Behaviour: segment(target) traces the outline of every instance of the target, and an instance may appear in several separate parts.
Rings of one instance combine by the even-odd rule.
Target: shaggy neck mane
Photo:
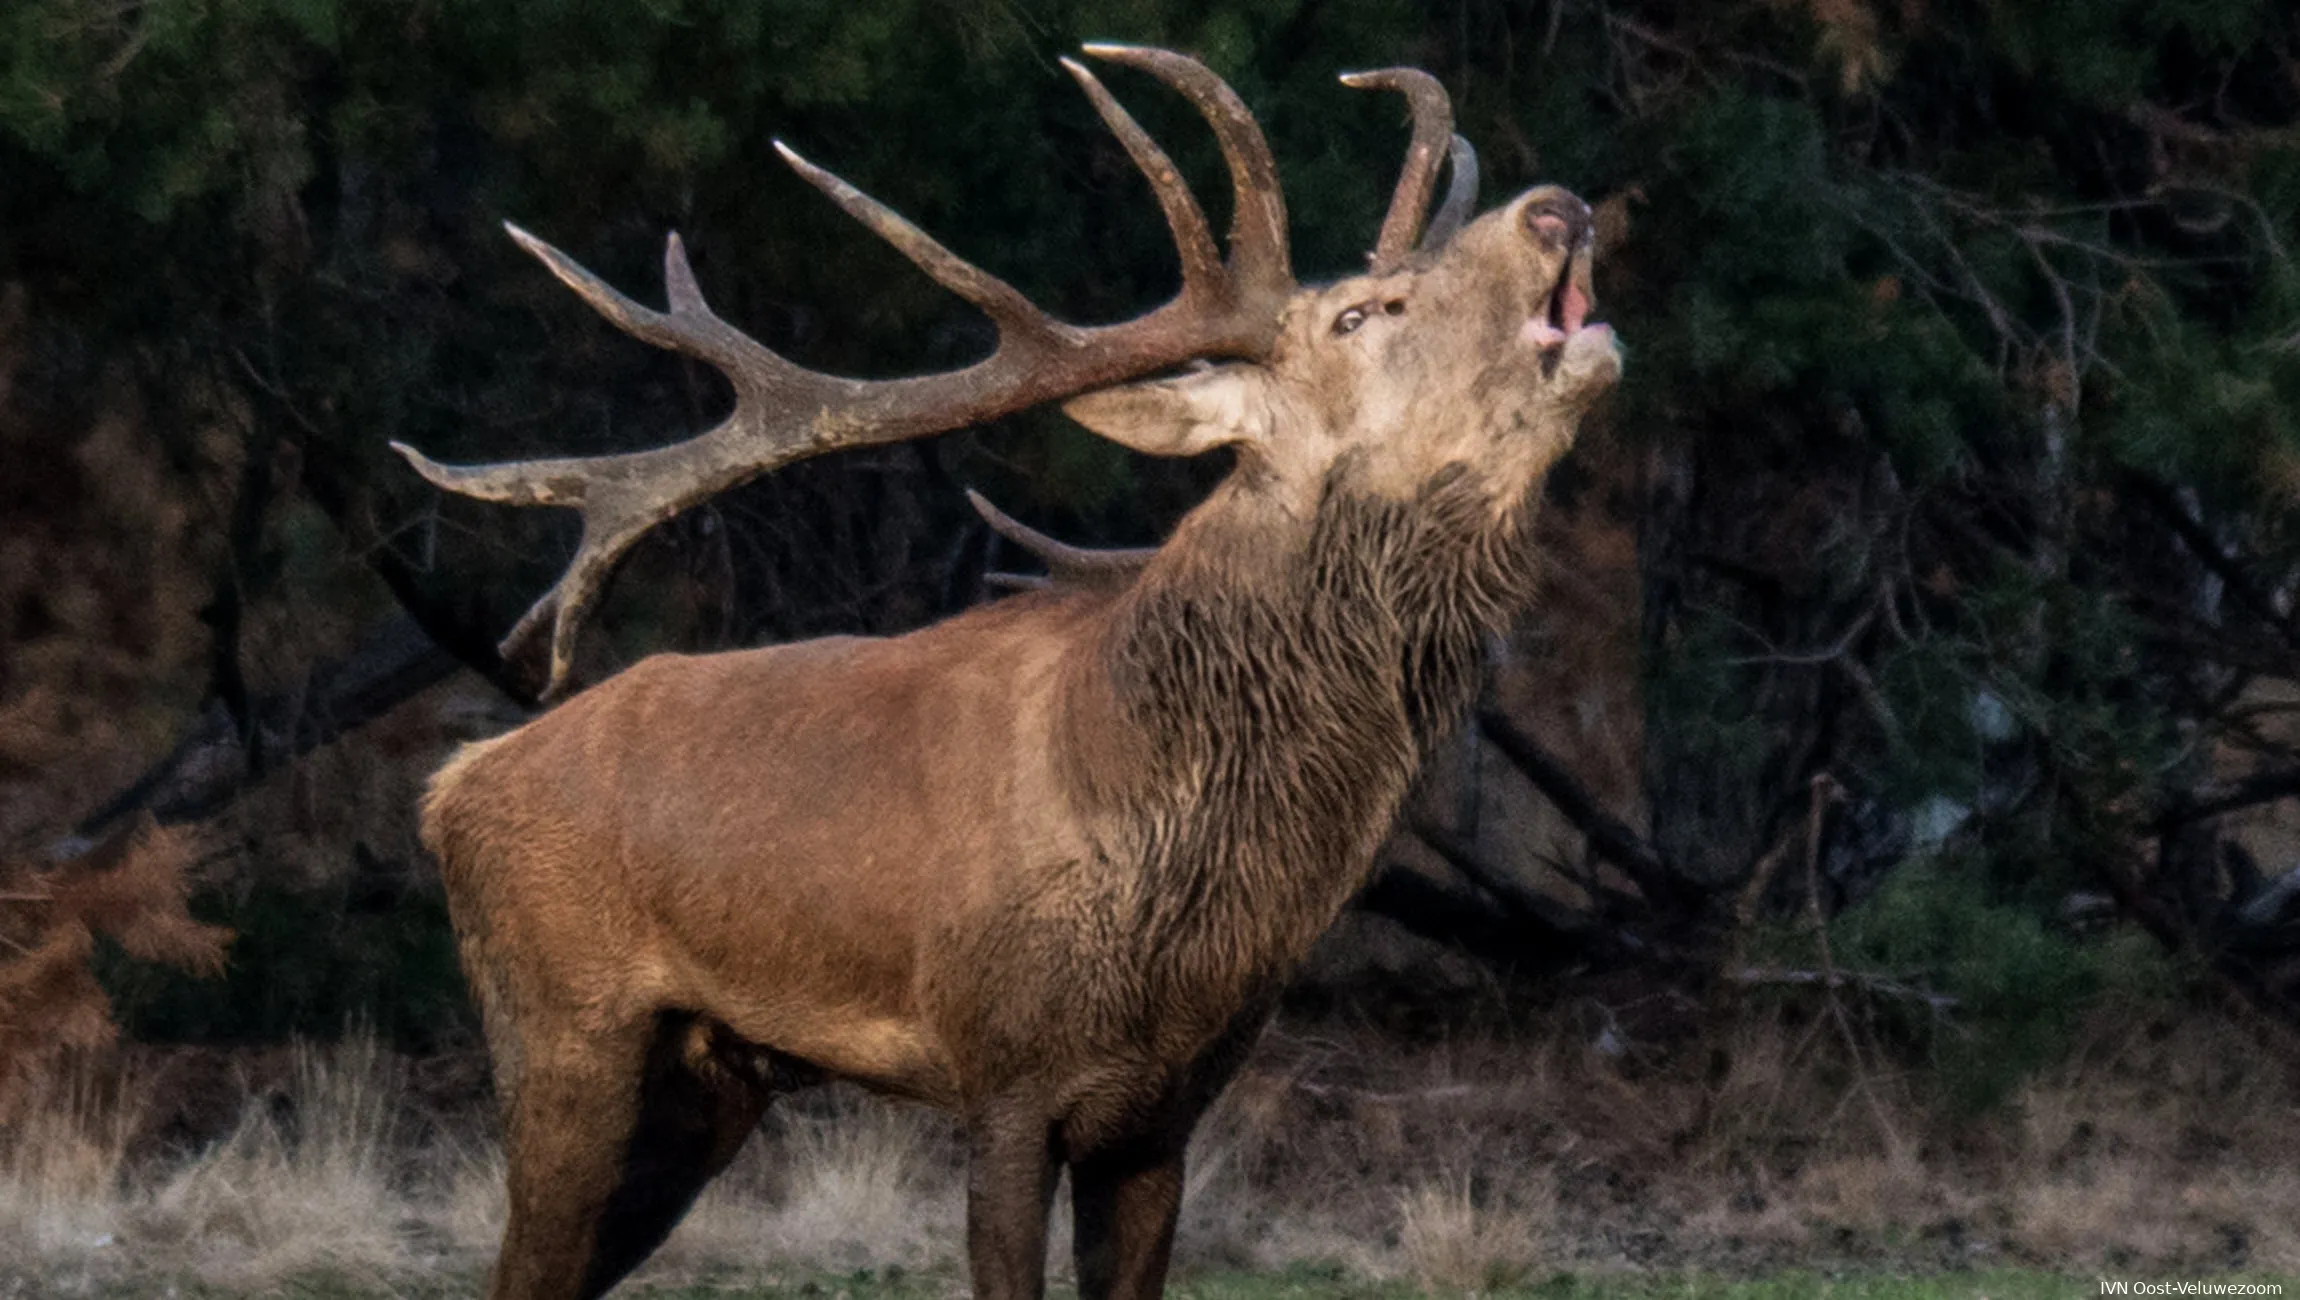
[[[1522,506],[1497,510],[1491,484],[1464,465],[1446,470],[1411,500],[1386,499],[1356,488],[1346,464],[1330,475],[1307,537],[1288,557],[1240,553],[1235,538],[1268,540],[1267,530],[1241,526],[1241,513],[1263,507],[1245,495],[1208,501],[1115,604],[1099,652],[1110,696],[1071,711],[1081,729],[1078,792],[1125,849],[1111,859],[1144,864],[1138,878],[1112,882],[1120,921],[1151,940],[1136,947],[1178,981],[1216,979],[1251,997],[1299,959],[1361,884],[1423,757],[1458,721],[1477,690],[1483,641],[1519,608],[1532,585],[1531,494]]]

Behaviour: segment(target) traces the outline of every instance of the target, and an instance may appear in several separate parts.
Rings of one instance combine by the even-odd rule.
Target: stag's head
[[[798,367],[728,325],[706,305],[675,235],[665,253],[668,310],[648,309],[606,285],[561,252],[513,227],[512,234],[590,304],[630,334],[717,366],[736,389],[737,408],[723,425],[681,444],[615,456],[455,468],[398,448],[434,484],[484,500],[580,508],[585,537],[566,574],[503,641],[505,659],[530,664],[539,646],[550,649],[542,694],[564,685],[574,633],[620,557],[652,525],[744,479],[821,451],[921,437],[1053,400],[1095,432],[1152,455],[1189,455],[1224,446],[1239,452],[1232,488],[1305,520],[1338,476],[1353,490],[1406,499],[1456,466],[1474,471],[1500,511],[1516,505],[1569,444],[1580,414],[1619,374],[1612,332],[1591,321],[1591,214],[1582,200],[1552,186],[1534,190],[1475,220],[1476,155],[1452,130],[1451,108],[1434,78],[1410,68],[1349,75],[1345,83],[1403,91],[1413,109],[1413,141],[1367,272],[1321,286],[1299,286],[1290,269],[1284,204],[1265,138],[1233,90],[1198,62],[1172,52],[1128,46],[1087,46],[1088,54],[1142,69],[1187,96],[1216,131],[1237,196],[1226,257],[1173,163],[1083,65],[1062,60],[1149,182],[1176,241],[1184,285],[1173,301],[1135,320],[1093,328],[1051,319],[1010,286],[957,257],[903,218],[776,143],[796,171],[938,281],[991,316],[1001,340],[991,357],[957,372],[875,383],[842,379]],[[1419,238],[1441,163],[1450,156],[1452,185]],[[1143,379],[1186,363],[1202,367],[1172,378]]]
[[[1497,507],[1514,504],[1567,448],[1583,411],[1620,373],[1619,351],[1608,327],[1591,322],[1591,217],[1585,203],[1562,190],[1546,186],[1529,192],[1393,266],[1299,291],[1285,304],[1268,357],[1095,392],[1069,401],[1065,411],[1099,433],[1147,453],[1192,454],[1222,445],[1238,450],[1241,480],[1259,484],[1296,513],[1306,512],[1341,466],[1358,488],[1404,498],[1451,466],[1473,467],[1495,492]]]

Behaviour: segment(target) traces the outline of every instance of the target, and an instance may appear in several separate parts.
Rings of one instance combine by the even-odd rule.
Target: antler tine
[[[848,380],[799,367],[727,324],[709,309],[675,234],[664,254],[668,310],[655,311],[621,294],[551,245],[511,226],[511,235],[610,322],[644,341],[703,360],[724,372],[736,390],[736,409],[720,426],[682,442],[638,452],[477,466],[448,466],[394,443],[418,472],[441,488],[499,503],[577,507],[583,513],[583,538],[565,575],[523,617],[499,648],[522,672],[549,628],[545,699],[565,685],[577,631],[625,552],[648,530],[689,506],[785,463],[835,449],[888,443],[942,432],[1200,358],[1263,356],[1274,340],[1282,300],[1292,289],[1283,204],[1267,145],[1244,104],[1214,73],[1184,56],[1132,47],[1089,46],[1088,52],[1147,70],[1189,98],[1215,129],[1238,189],[1237,212],[1227,264],[1218,259],[1204,217],[1171,162],[1090,75],[1071,65],[1099,112],[1146,175],[1174,233],[1184,266],[1183,293],[1147,315],[1107,326],[1081,327],[1051,318],[1009,285],[959,257],[899,215],[777,142],[776,148],[799,174],[945,287],[991,316],[999,344],[989,357],[956,371],[881,381]],[[1055,568],[1097,572],[1112,563],[1067,549],[1037,552]]]
[[[810,373],[790,363],[719,318],[706,304],[677,233],[667,236],[664,257],[668,312],[658,312],[643,306],[609,286],[561,250],[510,222],[504,223],[507,233],[596,311],[625,332],[650,344],[697,358],[723,369],[738,386],[747,381],[767,384],[801,378]]]
[[[811,163],[777,139],[772,147],[800,176],[824,192],[841,209],[867,227],[948,290],[986,312],[1004,333],[1072,341],[1077,331],[1054,320],[1013,287],[954,254],[914,224],[835,175]]]
[[[498,648],[507,664],[529,659],[547,624],[550,629],[545,697],[557,691],[571,671],[573,652],[579,629],[628,549],[647,531],[677,511],[677,505],[665,509],[603,520],[586,511],[583,534],[577,553],[558,583],[521,618]]]
[[[1088,44],[1082,47],[1086,54],[1146,71],[1189,99],[1213,129],[1231,173],[1235,196],[1228,265],[1237,290],[1290,292],[1294,286],[1290,263],[1288,224],[1274,159],[1256,120],[1232,88],[1198,61],[1163,49],[1119,44]]]
[[[1130,575],[1140,570],[1156,552],[1154,548],[1124,548],[1102,549],[1084,548],[1062,542],[1011,517],[975,489],[965,491],[969,503],[994,533],[1033,556],[1047,567],[1053,581],[1085,584],[1111,577]]]
[[[996,571],[990,571],[983,574],[983,582],[990,587],[1014,592],[1044,591],[1054,588],[1054,582],[1049,576]]]
[[[562,251],[512,223],[504,223],[507,233],[604,318],[642,341],[703,360],[722,370],[739,389],[758,390],[817,378],[731,327],[708,308],[677,233],[666,237],[665,278],[670,310],[662,313],[643,306],[605,283]],[[590,496],[591,486],[617,457],[560,458],[477,466],[452,466],[439,463],[396,441],[390,445],[433,485],[481,500],[514,505],[582,506]]]
[[[551,630],[546,684],[537,696],[545,699],[563,683],[571,667],[575,633],[626,550],[643,534],[690,503],[685,496],[663,497],[649,488],[666,468],[677,467],[713,485],[702,497],[750,476],[749,467],[712,467],[710,434],[647,452],[589,458],[561,458],[478,466],[446,466],[397,441],[390,445],[426,479],[441,488],[479,499],[508,504],[580,507],[583,514],[583,537],[566,572],[499,644],[498,652],[507,664],[522,664],[535,653],[535,642],[547,625]],[[785,461],[805,453],[794,451]]]
[[[1065,56],[1058,62],[1073,76],[1109,129],[1124,147],[1154,191],[1176,243],[1186,291],[1219,285],[1224,269],[1205,216],[1171,160],[1085,66]]]
[[[547,670],[538,698],[549,698],[564,682],[570,670],[576,633],[626,551],[647,531],[694,503],[751,477],[822,448],[800,444],[764,451],[737,426],[743,418],[739,405],[737,415],[714,430],[683,442],[643,451],[595,457],[558,458],[477,466],[445,466],[396,441],[391,444],[422,476],[438,487],[474,498],[508,504],[568,506],[581,509],[584,530],[575,556],[558,582],[530,608],[497,648],[506,664],[527,665],[545,628],[550,628]],[[677,483],[678,491],[662,491],[665,482]],[[884,440],[858,437],[849,442]]]
[[[1450,100],[1441,84],[1431,74],[1415,68],[1401,67],[1343,74],[1340,80],[1351,88],[1396,90],[1407,97],[1414,127],[1403,167],[1370,260],[1370,269],[1378,275],[1396,269],[1414,251],[1445,146],[1452,133],[1453,116]]]
[[[1449,159],[1451,173],[1447,194],[1424,232],[1421,247],[1427,251],[1444,247],[1468,220],[1476,202],[1480,181],[1479,163],[1475,149],[1467,139],[1456,133],[1451,139]]]

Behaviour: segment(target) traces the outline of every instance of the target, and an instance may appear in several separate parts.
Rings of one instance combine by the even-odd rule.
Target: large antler
[[[1420,69],[1400,67],[1343,74],[1340,80],[1351,88],[1396,90],[1407,98],[1413,125],[1407,156],[1369,262],[1372,273],[1383,274],[1398,268],[1414,252],[1441,161],[1451,160],[1452,174],[1448,194],[1418,245],[1424,248],[1441,248],[1467,219],[1479,186],[1476,152],[1467,140],[1452,132],[1453,114],[1449,96],[1435,77]]]
[[[526,662],[546,626],[550,627],[546,698],[565,684],[577,630],[619,560],[644,532],[691,505],[781,465],[836,449],[895,442],[950,430],[1204,357],[1262,357],[1274,340],[1280,307],[1293,290],[1284,204],[1270,150],[1252,115],[1232,89],[1200,62],[1169,51],[1121,45],[1087,45],[1086,54],[1146,71],[1187,97],[1211,125],[1230,168],[1236,199],[1227,262],[1218,254],[1205,217],[1170,159],[1083,65],[1061,60],[1153,188],[1178,248],[1183,284],[1174,300],[1140,318],[1102,327],[1079,327],[1051,318],[1005,282],[958,257],[905,219],[777,142],[775,147],[795,170],[938,282],[991,317],[1000,341],[990,357],[958,371],[884,381],[849,380],[798,367],[726,323],[707,306],[675,233],[664,253],[668,311],[650,310],[613,289],[559,250],[511,225],[508,233],[604,317],[640,340],[707,362],[725,374],[736,392],[736,409],[722,425],[679,444],[624,454],[465,466],[444,466],[401,444],[392,444],[426,479],[445,489],[497,503],[575,507],[583,515],[583,539],[567,571],[500,644],[507,663]]]

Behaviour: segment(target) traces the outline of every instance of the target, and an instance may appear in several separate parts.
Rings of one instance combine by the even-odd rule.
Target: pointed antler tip
[[[1162,61],[1188,57],[1156,47],[1116,42],[1090,42],[1081,45],[1082,52],[1094,58],[1127,64],[1152,70]]]
[[[771,142],[774,149],[787,165],[814,184],[821,186],[824,179],[832,175],[816,165],[778,138]]]
[[[427,481],[438,487],[453,490],[453,474],[449,467],[437,462],[411,446],[393,439],[388,445],[408,463],[411,468]]]
[[[1086,65],[1067,56],[1058,56],[1058,63],[1088,95],[1095,100],[1100,111],[1100,101],[1108,97],[1108,93],[1096,74]]]
[[[506,232],[522,249],[555,269],[562,256],[553,245],[510,221],[506,221],[504,225]]]
[[[836,196],[846,183],[834,174],[810,161],[780,139],[774,139],[771,144],[787,165],[810,183]]]
[[[1347,72],[1339,75],[1339,81],[1352,88],[1371,89],[1410,90],[1421,83],[1434,83],[1427,73],[1415,68],[1402,66]]]
[[[667,235],[664,257],[664,273],[669,306],[673,314],[709,314],[707,305],[686,253],[682,239],[675,230]]]

